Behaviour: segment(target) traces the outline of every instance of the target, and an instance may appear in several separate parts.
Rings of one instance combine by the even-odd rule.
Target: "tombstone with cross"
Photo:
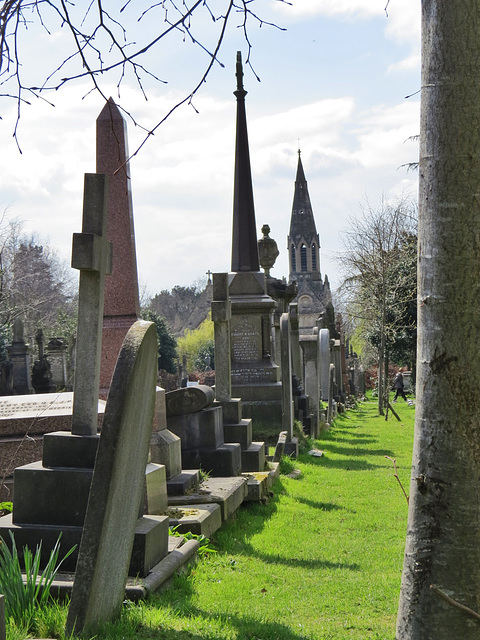
[[[45,435],[42,460],[15,469],[14,476],[15,490],[13,514],[0,519],[0,536],[5,540],[9,540],[8,530],[13,531],[17,546],[28,546],[33,551],[42,540],[42,562],[46,561],[61,532],[60,557],[77,544],[77,549],[62,567],[66,571],[74,571],[86,512],[100,437],[97,432],[99,397],[99,378],[103,309],[104,278],[111,262],[111,249],[106,237],[108,180],[103,174],[86,174],[85,180],[82,233],[73,236],[72,266],[80,270],[77,353],[71,432],[59,431]],[[130,571],[134,574],[145,575],[160,556],[165,555],[168,537],[168,521],[143,518],[141,533],[137,536]],[[153,536],[162,548],[148,558],[142,550],[152,544]],[[155,375],[152,376],[151,393],[155,391]],[[119,403],[112,401],[111,413]],[[158,527],[165,529],[164,535],[159,533]],[[156,362],[156,345],[152,359]],[[151,430],[153,415],[149,418]],[[146,460],[142,470],[145,475]]]

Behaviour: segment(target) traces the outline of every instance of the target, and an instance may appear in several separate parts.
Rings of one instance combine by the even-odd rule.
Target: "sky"
[[[418,176],[401,165],[418,160],[418,143],[409,139],[419,133],[420,46],[420,0],[388,0],[360,0],[256,0],[248,6],[266,22],[249,21],[250,58],[254,71],[244,64],[247,118],[258,238],[263,224],[267,223],[281,253],[270,275],[289,278],[286,240],[289,228],[299,147],[321,245],[321,270],[335,289],[342,279],[336,259],[342,248],[341,237],[367,200],[374,209],[384,199],[416,197]],[[130,161],[138,271],[143,297],[178,285],[189,286],[204,278],[206,273],[230,271],[236,102],[234,98],[236,50],[242,51],[244,63],[248,54],[239,14],[234,14],[218,57],[223,66],[217,63],[193,100],[174,111]],[[81,230],[83,175],[95,171],[95,121],[105,101],[83,78],[43,94],[48,102],[33,98],[30,105],[23,104],[17,131],[21,154],[13,136],[17,112],[15,100],[0,96],[0,211],[23,222],[25,232],[34,232],[66,261],[70,262],[72,234]],[[127,119],[130,154],[144,141],[145,128],[152,129],[174,105],[185,98],[198,83],[209,60],[206,51],[176,32],[144,57],[143,63],[166,84],[144,77],[147,101],[130,76],[125,77],[118,96],[117,77],[99,78],[105,96],[110,96],[136,120]],[[49,16],[50,35],[31,18],[27,31],[21,35],[19,59],[24,80],[39,84],[71,50],[71,37],[66,28],[57,28],[54,16]],[[207,50],[214,48],[219,22],[214,23],[205,8],[192,17],[192,30]],[[163,25],[149,12],[140,23],[135,22],[132,3],[121,15],[137,40],[156,34]],[[221,14],[226,0],[210,0],[212,13]]]

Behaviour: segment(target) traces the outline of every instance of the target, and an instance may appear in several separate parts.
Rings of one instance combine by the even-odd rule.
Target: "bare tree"
[[[480,5],[477,0],[467,0],[457,3],[446,0],[422,0],[422,88],[420,150],[418,337],[417,398],[414,447],[406,546],[396,636],[398,640],[477,640],[480,636],[480,233],[480,201],[478,187],[480,172],[480,87],[477,81],[480,55]]]
[[[367,202],[362,208],[360,217],[351,219],[341,238],[344,248],[338,259],[343,278],[339,291],[345,312],[355,327],[356,332],[376,347],[378,367],[378,400],[379,414],[383,415],[387,384],[388,354],[406,323],[415,322],[406,312],[408,305],[416,299],[416,206],[405,197],[395,202],[383,200],[379,208],[372,208]]]
[[[18,146],[18,127],[22,106],[37,98],[50,101],[52,93],[75,81],[88,79],[91,83],[91,90],[97,91],[107,100],[103,87],[107,80],[115,80],[119,94],[123,84],[132,78],[146,100],[145,82],[164,83],[168,69],[157,71],[156,63],[146,62],[149,53],[157,51],[160,43],[176,37],[196,45],[205,55],[206,62],[201,77],[189,93],[160,118],[153,128],[145,129],[145,138],[139,149],[170,114],[181,105],[187,103],[193,105],[193,99],[215,64],[223,66],[219,54],[228,25],[232,22],[242,30],[248,51],[245,63],[252,68],[250,55],[252,47],[249,32],[251,21],[259,26],[268,25],[279,28],[253,12],[255,0],[183,0],[135,1],[98,0],[85,3],[62,0],[5,0],[0,8],[0,86],[3,90],[0,97],[14,99],[17,104],[17,118],[14,134]],[[52,36],[63,30],[70,34],[70,47],[68,51],[60,50],[52,68],[48,69],[44,76],[31,79],[31,69],[25,64],[26,48],[24,39],[36,25]],[[206,36],[203,31],[206,19],[213,27]],[[151,24],[159,26],[152,30]],[[128,114],[135,121],[133,114]]]

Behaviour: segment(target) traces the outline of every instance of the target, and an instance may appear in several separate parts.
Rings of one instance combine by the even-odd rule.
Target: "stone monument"
[[[13,340],[11,345],[7,348],[10,362],[12,363],[13,389],[13,394],[24,395],[34,392],[31,382],[31,361],[29,349],[24,339],[24,328],[22,320],[17,317],[14,322],[13,331]]]
[[[155,324],[138,320],[128,331],[118,358],[108,397],[102,430],[97,453],[83,529],[66,629],[68,634],[95,629],[99,623],[110,620],[119,615],[124,598],[139,511],[144,493],[144,483],[155,405],[155,386],[157,371],[157,341]]]
[[[231,272],[229,276],[229,298],[231,305],[231,376],[233,397],[242,398],[243,415],[254,420],[254,427],[263,425],[280,431],[282,419],[282,394],[279,368],[272,360],[271,337],[270,333],[271,317],[276,302],[267,294],[265,275],[260,271],[256,231],[245,107],[246,92],[243,87],[243,72],[240,52],[237,52],[237,89],[234,93],[237,99],[237,113],[234,194]]]
[[[136,261],[133,208],[126,123],[114,101],[110,97],[97,119],[97,172],[107,175],[109,179],[108,239],[113,245],[112,273],[105,279],[105,291],[100,382],[100,396],[106,397],[118,354],[127,331],[140,315],[137,268]]]

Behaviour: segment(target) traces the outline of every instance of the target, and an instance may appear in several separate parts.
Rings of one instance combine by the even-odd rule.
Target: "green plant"
[[[10,530],[11,550],[2,538],[0,544],[0,591],[5,597],[5,609],[6,617],[13,620],[17,625],[30,629],[36,608],[42,608],[49,598],[51,585],[63,561],[74,551],[75,547],[69,550],[62,560],[58,563],[61,533],[50,554],[49,559],[43,571],[40,573],[41,547],[41,542],[37,547],[34,555],[27,546],[23,550],[24,578],[22,574],[22,568],[13,534]]]
[[[6,502],[0,502],[0,511],[5,512],[11,513],[13,510],[13,503],[8,501],[4,501]]]
[[[175,536],[183,537],[187,540],[191,540],[193,539],[198,541],[200,545],[197,552],[200,557],[206,556],[210,554],[215,554],[218,552],[211,546],[209,538],[202,534],[195,534],[189,531],[181,533],[177,530],[179,525],[174,526],[176,527],[170,527],[169,530],[170,535]]]
[[[199,470],[200,481],[201,483],[204,482],[208,481],[209,477],[210,478],[212,471],[206,471],[202,469]]]

